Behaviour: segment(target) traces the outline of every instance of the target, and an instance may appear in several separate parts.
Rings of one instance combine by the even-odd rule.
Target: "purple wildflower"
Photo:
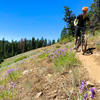
[[[69,51],[71,52],[72,51],[71,47]]]
[[[8,74],[16,70],[14,69],[9,69],[7,72]]]
[[[60,54],[61,56],[61,52],[60,50]]]
[[[63,50],[61,50],[61,54],[63,57]]]
[[[65,56],[65,52],[63,50],[63,56]]]
[[[80,89],[83,90],[85,86],[85,82],[84,79],[81,83]]]
[[[13,82],[11,82],[10,85],[12,88],[16,88],[16,84]]]
[[[58,54],[56,50],[55,52],[56,56]]]
[[[48,57],[49,58],[50,58],[49,54]]]
[[[4,87],[5,86],[0,86],[0,89],[3,89]]]
[[[83,80],[81,83],[80,89],[79,91],[81,94],[83,89],[84,91],[84,88],[87,92],[86,82]]]
[[[20,68],[16,68],[15,71],[18,71],[19,69]]]
[[[82,92],[81,88],[79,91],[80,95]]]
[[[91,88],[90,90],[91,94],[90,97],[93,99],[95,95],[95,88]]]
[[[58,58],[59,56],[58,52],[57,54],[56,54]]]
[[[66,51],[68,51],[68,48],[65,48]]]
[[[58,53],[60,50],[61,49],[58,49]]]
[[[86,100],[88,95],[89,94],[85,93],[83,100]]]

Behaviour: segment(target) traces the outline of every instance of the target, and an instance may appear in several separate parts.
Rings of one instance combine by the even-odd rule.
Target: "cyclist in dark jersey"
[[[90,21],[88,16],[87,15],[88,7],[83,7],[82,10],[83,13],[81,15],[77,16],[77,19],[75,19],[75,22],[77,22],[77,25],[75,31],[75,47],[78,39],[78,38],[81,34],[80,30],[81,31],[84,31],[85,33],[85,28],[84,27],[87,21],[89,26],[90,25]],[[75,49],[75,48],[74,47],[74,49]]]

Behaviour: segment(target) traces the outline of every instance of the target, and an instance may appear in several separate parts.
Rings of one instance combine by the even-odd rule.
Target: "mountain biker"
[[[88,7],[83,7],[82,10],[83,13],[77,16],[77,17],[74,22],[75,27],[76,25],[75,32],[75,47],[78,39],[79,36],[80,38],[81,32],[82,30],[85,34],[85,28],[84,27],[87,21],[89,26],[90,25],[90,21],[88,16],[87,15]],[[76,49],[76,47],[73,48]]]

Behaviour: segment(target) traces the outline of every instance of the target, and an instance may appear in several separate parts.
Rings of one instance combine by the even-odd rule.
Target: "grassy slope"
[[[34,59],[30,60],[29,58],[31,57],[38,54],[39,53],[44,52],[42,51],[47,51],[53,49],[54,52],[56,49],[61,47],[62,48],[63,48],[63,44],[59,45],[61,44],[55,44],[54,46],[50,46],[43,49],[40,48],[40,49],[30,51],[16,56],[3,60],[5,61],[0,65],[5,68],[4,69],[3,71],[2,69],[3,72],[9,69],[9,68],[6,67],[10,65],[12,69],[14,67],[13,64],[17,64],[17,62],[20,62],[27,58],[28,58],[25,62],[25,65],[24,62],[21,66],[20,64],[19,67],[22,66],[26,67],[24,68],[27,69],[29,68],[27,67],[31,68],[32,66],[31,65],[34,61],[37,62],[36,64],[37,66],[42,63],[38,63],[41,62],[41,59],[39,62],[37,59],[33,60]],[[100,34],[96,34],[96,36],[89,38],[89,42],[95,42],[99,41],[100,37]],[[65,58],[60,58],[62,59],[58,59],[58,62],[64,63],[67,61],[63,62],[65,61],[63,59]],[[39,57],[43,59],[48,56],[43,54],[43,55]],[[73,45],[69,47],[69,48],[72,48],[73,46]],[[43,67],[39,68],[39,70],[43,69],[41,68]],[[64,57],[67,58],[67,57],[68,56]],[[45,66],[45,65],[46,64],[42,65]],[[34,74],[35,73],[31,74],[34,75]],[[30,74],[29,78],[31,76]],[[51,77],[50,74],[49,77]],[[68,46],[66,46],[67,47],[68,49]],[[49,66],[48,64],[47,66]],[[45,73],[47,73],[46,71]],[[2,73],[1,74],[2,76]],[[24,84],[24,81],[23,82]]]

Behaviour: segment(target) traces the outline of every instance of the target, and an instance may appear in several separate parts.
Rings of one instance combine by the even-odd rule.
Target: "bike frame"
[[[83,28],[83,30],[81,30],[81,36],[79,36],[76,44],[77,44],[76,47],[77,51],[79,47],[80,45],[81,47],[81,51],[84,56],[85,51],[86,53],[87,42],[87,38],[85,32],[86,32],[85,28],[87,27],[80,27],[78,28]]]

